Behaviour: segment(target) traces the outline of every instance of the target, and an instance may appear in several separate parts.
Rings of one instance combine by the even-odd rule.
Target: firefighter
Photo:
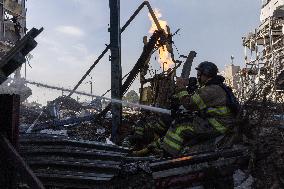
[[[155,141],[145,149],[132,153],[135,155],[141,155],[141,153],[145,153],[155,149],[162,149],[165,154],[172,156],[179,155],[184,146],[191,140],[209,139],[226,133],[234,124],[238,110],[238,103],[231,89],[224,84],[224,77],[217,75],[218,69],[214,63],[206,61],[199,64],[199,65],[196,69],[199,88],[190,96],[186,88],[188,81],[187,79],[178,78],[176,83],[177,87],[177,94],[175,95],[180,104],[191,113],[196,112],[196,116],[180,116],[168,130],[164,137]]]
[[[141,118],[134,126],[134,133],[128,137],[125,138],[122,143],[122,146],[137,149],[141,149],[145,147],[151,143],[159,138],[164,136],[169,128],[171,124],[171,117],[157,114],[155,115],[151,115],[146,113],[146,116]]]
[[[187,80],[179,78],[177,82],[177,87],[179,91],[176,95],[182,105],[188,110],[192,112],[196,111],[198,116],[197,116],[192,119],[188,119],[178,120],[176,124],[168,130],[164,138],[160,143],[160,146],[164,151],[173,156],[178,155],[187,141],[197,138],[212,138],[219,135],[224,134],[231,128],[235,122],[235,118],[238,112],[238,103],[230,88],[224,84],[224,77],[217,75],[218,69],[214,63],[206,61],[199,64],[197,68],[197,77],[200,87],[200,88],[196,90],[194,94],[190,96],[186,90]]]

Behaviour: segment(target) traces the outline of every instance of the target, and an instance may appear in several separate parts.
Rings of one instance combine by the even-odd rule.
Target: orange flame
[[[167,71],[173,64],[174,66],[174,64],[171,58],[170,53],[169,53],[166,45],[164,45],[160,47],[158,51],[159,53],[159,62],[161,66],[164,70],[162,71]],[[167,22],[163,20],[159,19],[163,16],[162,15],[159,9],[155,9],[154,12],[160,24],[162,29],[166,32],[167,32]],[[149,31],[150,34],[153,34],[156,29],[157,31],[157,27],[150,13],[148,13],[148,16],[152,23],[152,25]]]

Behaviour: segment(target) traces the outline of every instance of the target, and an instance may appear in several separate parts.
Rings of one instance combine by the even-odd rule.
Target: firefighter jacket
[[[235,120],[235,113],[233,113],[228,105],[228,92],[222,87],[224,78],[219,75],[211,80],[204,86],[196,90],[194,94],[190,96],[186,90],[179,92],[177,95],[182,105],[188,110],[193,111],[197,111],[199,115],[193,119],[189,119],[183,123],[179,123],[170,128],[163,139],[159,145],[167,152],[172,155],[177,155],[181,150],[183,146],[187,139],[195,135],[205,133],[215,133],[224,134],[227,130],[230,127],[234,124]]]
[[[221,76],[217,76],[209,81],[208,81],[206,85],[196,90],[194,94],[191,96],[188,95],[187,91],[183,91],[179,92],[178,96],[182,105],[187,109],[191,111],[198,111],[201,118],[207,119],[211,126],[221,133],[223,133],[230,127],[234,124],[235,120],[235,113],[233,113],[228,105],[228,95],[226,91],[220,85],[223,84],[224,78]]]

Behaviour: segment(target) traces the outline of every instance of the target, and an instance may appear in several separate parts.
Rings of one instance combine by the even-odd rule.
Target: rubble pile
[[[254,137],[256,140],[252,142],[252,152],[254,153],[251,160],[251,164],[252,174],[255,179],[254,188],[284,188],[284,147],[283,149],[284,143],[284,130],[280,130],[272,126],[268,126],[266,127],[262,127],[259,133],[255,133]]]
[[[59,106],[59,108],[63,110],[63,109],[70,110],[77,112],[79,112],[83,108],[82,104],[78,102],[74,99],[70,97],[62,96],[59,97],[54,100],[49,102],[47,106],[50,106],[55,105]]]
[[[20,107],[20,122],[23,124],[32,124],[38,117],[38,121],[41,122],[47,121],[52,119],[52,116],[43,108],[38,104],[31,104],[27,105],[23,103],[22,103]],[[41,115],[39,118],[40,113]],[[42,114],[41,113],[42,111]]]
[[[68,136],[72,138],[75,138],[85,140],[96,141],[106,143],[106,139],[108,138],[110,134],[111,122],[109,123],[107,123],[106,127],[102,127],[101,125],[93,123],[83,123],[75,127],[68,129]]]
[[[249,148],[250,160],[249,166],[243,169],[247,179],[242,180],[241,185],[247,185],[244,183],[253,181],[253,188],[263,188],[264,185],[267,188],[272,187],[279,188],[283,187],[284,163],[284,151],[283,147],[284,143],[284,133],[282,117],[282,107],[277,103],[273,103],[262,97],[261,97],[263,90],[261,90],[257,96],[256,94],[243,104],[243,109],[239,119],[242,124],[237,128],[241,137],[238,142],[238,144],[243,144]],[[95,121],[89,121],[63,128],[67,130],[68,137],[78,140],[95,141],[106,143],[108,142],[111,134],[111,116],[103,119]],[[126,167],[127,171],[127,177],[131,181],[129,187],[132,188],[151,188],[153,184],[147,171],[140,166],[136,166],[135,173],[129,174],[131,171]],[[119,141],[121,141],[132,132],[137,121],[143,117],[143,113],[141,114],[128,114],[124,115],[122,125],[119,131]],[[24,107],[22,113],[23,120],[35,120],[42,109],[38,106],[34,106],[32,107]],[[82,110],[82,106],[79,105],[80,109],[76,109],[76,105],[63,105],[66,112],[74,112]],[[42,119],[48,120],[54,118],[42,116],[44,117]],[[142,185],[140,184],[148,180],[148,185]],[[202,153],[201,148],[192,148],[198,151]],[[126,163],[121,166],[128,166],[129,169],[129,164]],[[262,101],[255,101],[256,99],[262,99]],[[63,129],[61,128],[51,127],[54,129]],[[67,102],[74,102],[72,99]],[[35,112],[32,114],[29,112]]]
[[[284,147],[284,139],[283,118],[284,112],[281,94],[275,92],[275,96],[278,95],[278,101],[273,101],[268,98],[265,88],[271,82],[267,81],[252,93],[248,99],[243,105],[243,109],[241,118],[243,124],[240,128],[242,135],[243,143],[249,147],[251,157],[248,171],[254,178],[253,188],[284,188]]]
[[[98,121],[88,122],[86,122],[76,126],[69,129],[68,130],[68,136],[70,137],[74,137],[80,139],[86,140],[104,142],[104,144],[107,140],[107,138],[110,138],[112,125],[112,122],[110,118],[106,118]],[[122,125],[120,129],[119,130],[119,137],[118,141],[121,141],[132,132],[134,126],[137,119],[139,119],[139,115],[125,115],[122,121]]]
[[[162,159],[156,158],[141,161],[130,156],[131,151],[122,148],[119,157],[112,148],[108,149],[102,148],[103,143],[110,143],[110,137],[112,133],[112,116],[110,112],[111,107],[110,103],[102,111],[102,105],[100,100],[87,104],[81,103],[69,97],[62,96],[48,103],[46,107],[34,106],[21,106],[21,123],[34,125],[34,133],[49,133],[53,135],[65,135],[73,140],[70,149],[60,143],[62,141],[56,141],[58,150],[51,146],[43,146],[40,138],[37,145],[44,150],[35,153],[45,153],[46,149],[63,159],[54,166],[53,175],[67,158],[61,156],[63,152],[68,155],[73,154],[72,167],[74,162],[80,163],[91,160],[97,161],[96,156],[102,156],[102,150],[105,154],[102,159],[114,157],[117,162],[115,175],[107,176],[109,183],[112,177],[117,176],[112,182],[117,184],[121,188],[171,188],[179,188],[193,186],[206,186],[214,183],[215,188],[232,188],[235,181],[235,188],[284,188],[284,148],[283,150],[284,136],[283,124],[284,110],[282,106],[282,94],[275,93],[275,77],[270,80],[250,75],[253,70],[245,70],[249,84],[243,83],[238,95],[242,108],[239,115],[239,119],[232,132],[220,139],[225,145],[216,146],[215,138],[202,144],[190,144],[178,158],[167,158],[165,154],[161,153]],[[170,104],[170,97],[174,94],[176,71],[183,61],[175,60],[174,68],[166,70],[164,66],[174,62],[174,55],[172,51],[172,34],[166,32],[170,28],[163,28],[155,32],[149,40],[145,40],[142,54],[122,85],[122,94],[125,94],[140,72],[141,89],[139,103],[147,105],[151,105],[164,108],[173,108]],[[122,144],[125,138],[132,134],[138,120],[145,124],[146,118],[150,120],[158,120],[158,115],[154,113],[150,115],[145,112],[138,114],[132,109],[124,108],[123,120],[117,134],[117,144]],[[160,58],[170,58],[170,62],[162,62],[161,66],[163,70],[162,74],[157,74],[155,69],[155,75],[148,78],[149,62],[152,55],[161,46],[165,46],[168,52],[165,57],[160,54]],[[184,64],[182,78],[189,78],[193,59],[197,54],[192,50]],[[77,140],[102,142],[94,145],[100,149],[90,149],[81,144],[75,144]],[[154,134],[145,129],[145,138],[155,138]],[[77,155],[73,148],[75,146],[83,154]],[[88,173],[93,174],[90,169],[89,164],[85,166]],[[41,163],[49,168],[51,161]],[[23,152],[30,150],[28,144]],[[64,167],[64,172],[69,171],[69,167]],[[105,162],[104,166],[109,166],[110,162]],[[84,157],[79,162],[78,157]],[[126,161],[132,158],[132,163]],[[260,80],[256,86],[256,79]],[[138,103],[138,94],[135,99]],[[43,178],[50,177],[44,174]],[[194,85],[192,93],[196,89]],[[135,97],[129,94],[129,98]],[[47,158],[50,154],[44,154]],[[82,178],[87,177],[83,173]]]
[[[250,157],[249,164],[241,169],[244,175],[237,185],[240,186],[248,186],[246,188],[283,188],[284,182],[284,151],[283,147],[284,143],[283,114],[283,110],[282,103],[272,102],[267,99],[263,89],[255,90],[248,100],[242,103],[242,110],[239,118],[240,124],[235,125],[238,137],[234,144],[243,145],[249,149],[248,153]],[[69,126],[50,126],[55,130],[65,129],[68,137],[78,140],[92,141],[96,141],[104,143],[108,143],[111,133],[112,126],[111,115],[102,119],[86,121]],[[125,170],[125,176],[129,181],[126,187],[133,188],[149,188],[153,187],[153,179],[150,173],[147,173],[147,164],[138,162],[130,164],[126,162],[121,164],[123,170]],[[66,119],[70,116],[76,117],[81,114],[84,109],[83,105],[72,99],[65,100],[62,96],[48,104],[60,104],[59,113],[64,109],[65,114],[61,113],[61,119]],[[22,105],[22,121],[31,124],[35,121],[42,110],[44,112],[38,122],[46,121],[50,121],[54,119],[53,115],[48,114],[47,108],[36,105],[32,106],[26,106]],[[119,137],[118,141],[123,141],[123,139],[131,134],[137,121],[145,117],[145,111],[139,114],[131,113],[124,114],[122,125],[119,130]],[[204,149],[194,145],[190,153],[204,153]],[[120,181],[115,182],[124,187],[126,183],[120,182],[123,178],[116,178]],[[148,183],[144,185],[140,183]],[[96,113],[91,116],[96,116]],[[124,174],[123,172],[119,176]]]

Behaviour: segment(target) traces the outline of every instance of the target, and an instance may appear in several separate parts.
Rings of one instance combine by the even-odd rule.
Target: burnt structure
[[[145,158],[129,157],[130,150],[115,146],[107,145],[101,143],[73,140],[66,137],[52,137],[48,135],[33,133],[21,135],[20,144],[20,152],[27,162],[32,168],[38,178],[49,188],[133,188],[179,188],[200,186],[201,187],[221,188],[220,184],[227,182],[232,188],[232,174],[238,168],[247,166],[248,157],[246,148],[228,149],[217,150],[187,154],[180,157],[159,160],[151,158]],[[113,79],[112,88],[116,98],[120,98],[129,88],[140,72],[141,91],[142,95],[146,89],[145,85],[150,83],[150,87],[152,98],[145,101],[146,104],[153,104],[160,107],[167,107],[169,97],[174,91],[174,78],[176,75],[176,69],[182,65],[181,61],[175,60],[170,47],[169,49],[171,57],[175,64],[174,68],[167,70],[163,70],[160,74],[155,73],[153,77],[146,78],[150,56],[161,46],[165,45],[170,46],[172,42],[172,38],[173,34],[167,33],[159,26],[159,22],[156,20],[158,30],[154,32],[149,41],[145,41],[143,51],[136,63],[123,84],[120,83],[121,79],[119,55],[120,35],[145,5],[149,8],[154,20],[155,16],[148,2],[142,3],[134,14],[120,30],[119,23],[119,1],[110,1],[110,7],[116,14],[117,18],[112,18],[114,23],[111,27],[111,42],[75,87],[73,90],[68,90],[70,97],[88,74],[110,48],[112,52],[111,60],[114,65],[112,72]],[[61,126],[74,123],[79,124],[83,122],[92,121],[107,112],[111,108],[110,104],[101,114],[96,116],[82,117],[78,119],[57,120],[38,125],[34,131],[37,131],[50,125],[57,126]],[[181,77],[186,78],[189,76],[193,59],[197,54],[193,51],[187,56],[183,56],[186,60],[183,67],[183,71]],[[28,187],[37,188],[42,188],[41,184],[29,169],[22,169],[23,174],[29,175]],[[116,111],[112,114],[119,117],[113,120],[112,134],[112,138],[115,142],[120,119],[120,111]],[[22,167],[27,164],[20,158],[15,158],[13,162],[17,167]],[[34,84],[56,89],[61,90],[65,89],[34,83]],[[6,149],[14,157],[18,157],[15,151]],[[4,138],[2,145],[10,147]],[[118,88],[119,92],[114,90]],[[133,180],[129,182],[128,178]]]
[[[282,84],[283,80],[282,73],[284,69],[284,50],[283,46],[284,38],[284,30],[283,26],[284,22],[284,1],[268,0],[270,1],[263,1],[263,5],[261,11],[261,17],[260,15],[261,22],[260,26],[256,28],[254,32],[250,32],[247,36],[243,38],[243,44],[245,52],[245,61],[246,67],[241,71],[240,76],[241,76],[240,81],[241,95],[244,99],[248,98],[253,91],[260,87],[265,90],[269,91],[267,95],[269,100],[276,101],[283,100],[283,96],[282,93],[284,88]]]
[[[26,32],[26,13],[25,0],[1,0],[0,3],[0,12],[1,10],[0,19],[0,52],[1,52],[0,56],[1,56],[6,52],[22,37],[23,37]]]
[[[121,43],[120,20],[120,0],[111,0],[109,1],[110,11],[110,46],[111,54],[110,58],[111,62],[111,98],[121,100],[122,98],[122,94],[121,90],[122,86],[122,79],[121,56]],[[116,139],[118,127],[120,127],[122,118],[122,105],[117,103],[112,103],[112,136],[111,140],[116,143],[117,139]]]
[[[181,55],[181,57],[186,58],[185,62],[178,60],[172,60],[175,61],[174,67],[167,70],[163,70],[161,73],[157,73],[155,69],[153,77],[146,78],[147,73],[152,72],[149,68],[149,64],[150,58],[146,61],[144,66],[141,70],[140,75],[140,81],[141,85],[140,92],[140,103],[165,108],[169,108],[170,104],[170,100],[172,96],[175,92],[175,86],[176,70],[183,64],[182,72],[180,77],[185,78],[189,78],[193,61],[197,54],[195,51],[191,51],[187,56]],[[165,36],[169,39],[172,35],[171,33]]]
[[[187,154],[182,157],[171,158],[159,160],[152,157],[129,157],[129,150],[120,147],[94,142],[80,141],[80,142],[64,137],[53,137],[46,135],[40,135],[34,134],[32,135],[23,135],[20,140],[21,145],[20,151],[34,171],[47,188],[90,188],[94,189],[99,188],[142,188],[189,188],[193,187],[218,188],[232,188],[232,174],[236,168],[246,166],[248,159],[247,148],[226,149],[221,151],[209,151],[201,153],[195,153]]]
[[[21,182],[29,184],[32,188],[43,188],[42,184],[33,173],[18,153],[16,149],[18,148],[18,134],[19,116],[20,96],[15,94],[11,95],[1,95],[0,98],[1,111],[0,114],[1,123],[0,136],[0,150],[2,154],[0,164],[1,169],[0,176],[0,188],[17,188]],[[0,64],[0,85],[17,69],[26,61],[25,56],[36,47],[37,43],[34,39],[36,37],[43,31],[43,27],[39,30],[35,28],[33,28],[23,37],[7,52],[3,55]]]

